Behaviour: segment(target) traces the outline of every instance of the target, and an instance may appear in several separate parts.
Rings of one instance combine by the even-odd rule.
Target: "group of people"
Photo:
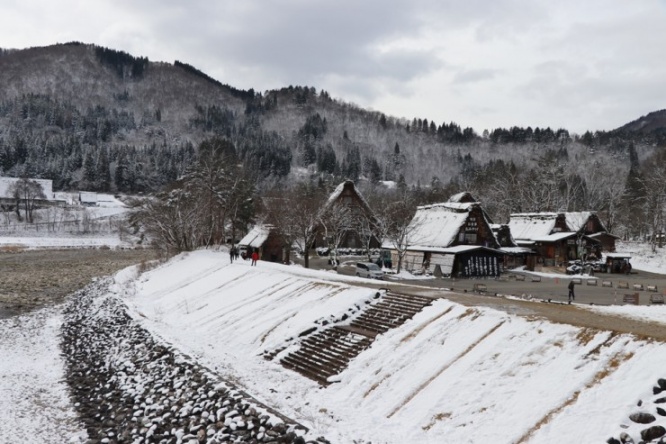
[[[238,248],[234,246],[232,246],[229,251],[230,259],[230,261],[232,264],[234,260],[239,258],[240,254]],[[259,254],[257,249],[255,249],[252,253],[250,257],[251,259],[251,264],[252,266],[256,266],[256,264],[259,258]],[[244,254],[243,259],[247,259],[247,258]]]
[[[230,261],[232,264],[234,260],[239,258],[239,254],[240,256],[238,249],[235,247],[233,247],[229,249]]]

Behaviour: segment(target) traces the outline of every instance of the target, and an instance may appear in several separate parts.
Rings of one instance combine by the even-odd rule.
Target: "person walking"
[[[572,301],[575,300],[574,287],[575,285],[573,280],[571,280],[568,285],[568,291],[569,289],[568,296],[568,302],[570,305]]]
[[[232,264],[235,257],[235,250],[233,246],[229,249],[230,261]]]
[[[251,264],[252,266],[256,266],[257,261],[259,257],[258,251],[255,249],[251,256],[251,260],[252,260]]]

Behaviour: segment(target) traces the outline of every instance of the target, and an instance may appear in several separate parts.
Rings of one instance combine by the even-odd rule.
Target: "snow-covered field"
[[[334,444],[363,443],[507,443],[604,442],[625,432],[638,442],[645,427],[628,420],[631,414],[648,411],[657,417],[653,425],[666,426],[666,418],[656,413],[657,401],[666,395],[652,391],[660,378],[666,378],[666,347],[661,343],[605,332],[592,333],[586,329],[516,316],[486,308],[470,309],[441,298],[400,327],[378,337],[371,347],[356,358],[340,376],[340,381],[325,388],[262,357],[262,352],[274,350],[321,321],[339,319],[353,306],[362,306],[375,291],[353,285],[359,278],[261,262],[255,268],[243,261],[230,264],[228,254],[211,250],[179,255],[167,263],[141,275],[132,267],[118,274],[108,296],[123,298],[136,322],[277,410],[310,428],[310,436],[324,436]],[[61,316],[57,309],[0,321],[0,442],[27,442],[22,438],[34,435],[36,443],[76,441],[83,436],[67,395],[57,337]],[[634,268],[658,272],[665,263],[663,249],[656,256],[634,244],[618,251],[632,251]],[[641,307],[622,306],[602,308],[623,315],[666,322],[665,310],[637,313]],[[25,238],[26,246],[37,246],[36,238]]]
[[[114,248],[131,246],[131,241],[127,239],[121,239],[117,231],[109,228],[109,218],[121,217],[128,211],[124,203],[112,196],[99,194],[100,202],[94,207],[51,208],[35,210],[35,224],[18,223],[13,214],[6,216],[10,218],[9,223],[5,219],[4,225],[0,225],[0,248],[36,249],[41,248],[93,248],[105,246]],[[89,226],[91,233],[79,233],[75,231],[83,228],[85,224]]]

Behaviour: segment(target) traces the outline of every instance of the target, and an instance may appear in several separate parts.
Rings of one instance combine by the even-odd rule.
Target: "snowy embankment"
[[[310,429],[308,436],[323,436],[337,444],[377,442],[387,443],[492,442],[506,443],[601,442],[624,433],[638,441],[647,429],[657,437],[666,425],[661,403],[666,399],[665,345],[632,337],[525,318],[484,308],[468,308],[441,298],[400,327],[378,337],[369,349],[359,355],[339,377],[340,382],[324,388],[273,361],[265,361],[262,354],[290,346],[300,333],[342,319],[362,307],[375,291],[325,279],[329,274],[261,262],[255,268],[243,261],[230,264],[227,255],[206,250],[180,256],[134,280],[119,275],[113,291],[122,295],[143,325],[228,380],[234,380],[249,393]],[[649,423],[638,423],[636,413],[645,413]]]

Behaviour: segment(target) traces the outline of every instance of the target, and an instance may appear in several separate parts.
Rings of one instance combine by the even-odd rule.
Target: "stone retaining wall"
[[[67,380],[71,388],[77,409],[86,427],[91,443],[295,443],[328,443],[324,438],[307,441],[307,429],[269,409],[168,345],[157,339],[131,319],[123,302],[116,297],[104,294],[110,281],[105,279],[92,284],[74,295],[65,310],[65,321],[62,327],[62,347],[67,365]]]

